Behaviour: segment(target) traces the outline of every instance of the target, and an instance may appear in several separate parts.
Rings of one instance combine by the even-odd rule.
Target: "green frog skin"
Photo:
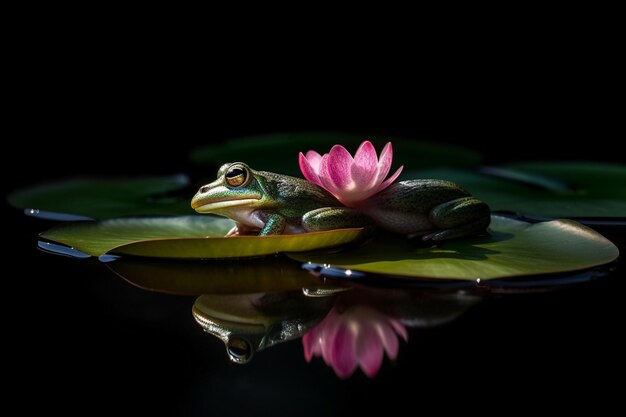
[[[454,183],[435,179],[411,180],[396,183],[365,201],[362,206],[355,208],[345,207],[326,190],[303,179],[262,171],[255,171],[242,162],[225,164],[220,168],[215,181],[200,188],[190,204],[198,213],[210,213],[228,217],[235,221],[236,225],[226,236],[257,233],[261,235],[286,234],[330,230],[340,228],[375,226],[386,231],[413,236],[421,236],[423,240],[444,240],[483,233],[490,222],[490,211],[488,206]]]

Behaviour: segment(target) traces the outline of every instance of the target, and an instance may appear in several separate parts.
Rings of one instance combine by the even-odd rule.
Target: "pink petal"
[[[359,147],[355,153],[354,162],[351,168],[351,176],[354,181],[357,188],[370,188],[372,183],[377,177],[378,171],[378,160],[375,149],[370,141],[364,141]]]
[[[302,339],[304,351],[305,360],[309,363],[314,356],[321,356],[321,343],[319,333],[315,327],[314,329],[303,335]]]
[[[403,166],[401,166],[393,175],[379,185],[376,189],[376,193],[377,193],[383,190],[392,184],[398,177],[402,171],[403,170]]]
[[[340,378],[348,378],[356,369],[357,365],[357,361],[355,345],[355,336],[352,332],[348,323],[344,323],[337,329],[331,350],[330,362],[336,373]]]
[[[391,167],[393,155],[392,145],[389,141],[385,146],[381,152],[378,165],[379,171],[378,169],[378,174],[377,183],[381,183],[385,179],[389,172]]]
[[[396,359],[398,353],[399,347],[398,337],[393,328],[386,323],[382,323],[377,326],[379,335],[386,352],[390,359]]]
[[[334,145],[331,149],[328,155],[328,173],[333,182],[338,189],[347,189],[352,183],[351,167],[353,163],[353,159],[349,152],[341,145]]]
[[[306,158],[311,166],[317,174],[319,171],[321,160],[322,158],[320,154],[315,151],[311,150],[309,150],[306,154]]]
[[[314,330],[318,332],[318,340],[319,352],[327,365],[331,366],[332,352],[332,344],[336,337],[338,330],[342,323],[341,317],[337,312],[335,308],[332,308],[326,316],[314,329]]]
[[[367,325],[363,325],[360,330],[356,346],[356,354],[361,368],[368,377],[374,377],[378,372],[382,364],[383,358],[383,346],[376,329]]]
[[[408,340],[408,334],[406,328],[399,319],[391,319],[390,317],[389,322],[393,328],[403,339],[406,343]]]
[[[321,183],[316,170],[312,165],[310,161],[300,151],[299,156],[299,163],[301,171],[303,175],[308,181],[321,186]],[[308,151],[307,155],[311,152],[312,151]]]
[[[320,163],[319,179],[321,184],[320,185],[336,197],[340,196],[339,195],[337,188],[334,183],[330,177],[329,158],[329,154],[324,154]]]

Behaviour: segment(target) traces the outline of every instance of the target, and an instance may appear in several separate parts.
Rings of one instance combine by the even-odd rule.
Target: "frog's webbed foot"
[[[430,213],[430,221],[438,229],[422,236],[422,240],[428,240],[439,241],[480,234],[484,234],[486,229],[490,222],[490,209],[485,203],[473,197],[464,197],[444,203],[433,208]]]
[[[362,213],[354,209],[343,207],[324,207],[306,213],[302,219],[302,227],[308,232],[322,231],[345,228],[365,227],[373,225],[371,220]]]
[[[259,231],[259,229],[248,226],[245,225],[240,223],[236,223],[236,225],[228,231],[225,237],[229,237],[245,235],[257,235]]]

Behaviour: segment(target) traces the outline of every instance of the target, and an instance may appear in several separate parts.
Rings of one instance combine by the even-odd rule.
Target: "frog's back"
[[[431,210],[441,204],[461,198],[471,196],[468,192],[453,182],[437,179],[419,179],[403,181],[396,183],[369,199],[367,205],[362,210],[382,228],[399,233],[413,233],[423,231],[430,231],[434,227],[430,219]]]
[[[410,211],[414,213],[427,215],[432,208],[440,204],[459,198],[470,196],[470,193],[455,183],[449,181],[437,179],[419,179],[403,181],[393,184],[370,199],[373,206],[384,208],[388,210],[399,211]]]
[[[324,207],[342,207],[341,203],[331,194],[322,188],[304,179],[275,174],[270,172],[258,172],[266,178],[266,185],[268,193],[274,196],[278,209],[289,218],[293,217],[298,218],[305,212]]]

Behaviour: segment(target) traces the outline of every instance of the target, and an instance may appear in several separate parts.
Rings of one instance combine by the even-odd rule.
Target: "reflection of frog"
[[[195,319],[204,331],[220,339],[225,345],[229,360],[239,364],[245,364],[251,360],[255,352],[267,349],[277,344],[299,338],[314,328],[332,310],[345,314],[344,317],[355,323],[369,318],[355,316],[351,313],[367,311],[378,311],[377,317],[387,316],[401,320],[406,327],[427,327],[436,326],[450,321],[462,314],[467,308],[479,301],[479,297],[466,294],[444,293],[438,290],[432,293],[427,291],[413,290],[359,288],[341,287],[326,284],[322,286],[304,288],[300,291],[274,292],[243,294],[208,294],[198,297],[194,303],[192,312]],[[359,342],[372,343],[365,338]]]
[[[303,179],[267,172],[253,170],[242,162],[223,165],[219,170],[216,181],[201,187],[190,203],[199,213],[215,213],[232,219],[238,224],[229,234],[243,234],[260,230],[260,235],[295,233],[367,226],[373,223],[382,229],[396,233],[423,236],[423,239],[444,240],[483,232],[490,222],[490,212],[488,206],[475,198],[454,183],[436,179],[404,181],[394,184],[368,200],[367,205],[359,210],[345,207],[330,194],[318,186]]]
[[[298,338],[323,318],[332,305],[334,292],[342,292],[343,288],[328,288],[329,297],[315,297],[305,296],[302,291],[285,293],[228,294],[203,295],[196,299],[193,308],[193,316],[204,331],[217,337],[224,342],[230,360],[240,364],[247,363],[256,351],[262,350],[279,343]]]

